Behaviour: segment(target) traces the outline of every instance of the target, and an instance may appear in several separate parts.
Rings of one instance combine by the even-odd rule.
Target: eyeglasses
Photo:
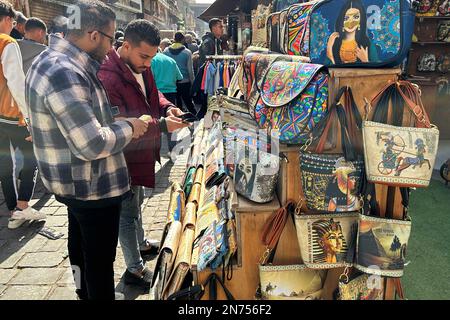
[[[96,31],[110,40],[110,44],[112,45],[113,44],[115,39],[113,38],[115,37],[110,36],[103,32],[99,30],[96,30]],[[91,32],[87,32],[90,34],[94,32],[95,31],[89,31]]]

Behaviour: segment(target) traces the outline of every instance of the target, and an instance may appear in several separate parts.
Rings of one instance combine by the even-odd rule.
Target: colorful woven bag
[[[328,75],[326,70],[320,65],[297,62],[275,61],[270,67],[263,79],[260,93],[261,95],[256,105],[254,115],[259,127],[270,130],[278,130],[280,135],[279,139],[281,143],[292,144],[301,144],[306,142],[310,131],[321,119],[327,111],[328,93]]]

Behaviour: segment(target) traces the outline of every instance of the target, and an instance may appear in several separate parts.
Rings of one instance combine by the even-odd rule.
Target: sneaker
[[[124,294],[119,292],[115,292],[115,300],[125,300],[125,296]]]
[[[19,228],[22,224],[26,222],[26,220],[24,219],[16,219],[10,218],[8,222],[8,229],[12,229],[11,230]]]
[[[19,220],[19,219],[30,220],[42,220],[46,219],[46,215],[30,207],[20,211],[17,207],[12,216],[12,219]]]
[[[131,272],[127,270],[125,271],[124,278],[124,283],[127,285],[133,285],[141,287],[145,289],[149,289],[151,285],[153,274],[152,270],[151,272],[146,266],[141,273],[140,275]]]

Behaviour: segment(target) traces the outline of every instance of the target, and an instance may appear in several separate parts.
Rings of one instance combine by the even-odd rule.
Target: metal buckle
[[[269,256],[271,252],[271,249],[267,248],[266,249],[264,253],[259,262],[259,264],[264,265],[266,263],[267,259]]]
[[[312,144],[313,140],[311,136],[301,148],[300,150],[303,152],[306,152],[309,147]]]

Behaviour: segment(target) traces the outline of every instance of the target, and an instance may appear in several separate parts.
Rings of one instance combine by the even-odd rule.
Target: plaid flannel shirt
[[[129,190],[129,179],[126,162],[122,151],[132,138],[132,127],[127,121],[114,121],[106,93],[97,76],[100,65],[87,54],[63,38],[51,35],[49,48],[41,54],[31,68],[26,79],[26,97],[29,114],[35,154],[44,185],[53,193],[62,197],[85,201],[104,199],[121,196]]]

